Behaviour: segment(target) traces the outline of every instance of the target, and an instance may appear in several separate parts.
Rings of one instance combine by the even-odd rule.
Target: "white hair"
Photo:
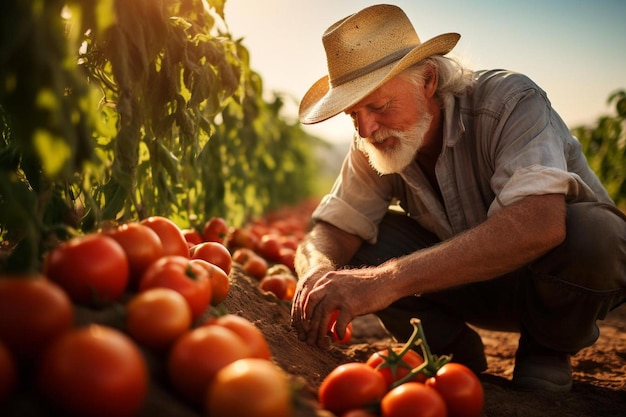
[[[425,59],[403,71],[400,75],[421,85],[425,82],[426,69],[430,66],[435,68],[438,74],[438,84],[436,92],[437,96],[443,101],[449,96],[459,96],[464,95],[471,91],[475,84],[475,79],[472,71],[464,67],[457,59],[445,56],[436,55]]]

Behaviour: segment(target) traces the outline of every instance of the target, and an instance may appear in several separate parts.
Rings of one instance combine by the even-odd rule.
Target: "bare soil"
[[[484,416],[493,417],[517,416],[534,417],[626,416],[626,307],[622,306],[614,311],[604,320],[600,322],[601,336],[595,344],[579,352],[572,360],[574,371],[574,383],[571,392],[566,394],[521,392],[511,389],[510,384],[519,334],[478,330],[485,344],[489,370],[480,376],[485,392]],[[290,304],[277,300],[272,294],[262,294],[253,280],[235,270],[231,293],[225,303],[229,312],[239,314],[254,322],[264,333],[270,345],[275,362],[303,383],[302,402],[298,410],[298,416],[324,417],[333,415],[320,408],[316,401],[317,389],[326,375],[339,364],[354,361],[365,361],[371,353],[389,344],[391,340],[374,316],[359,317],[353,322],[354,332],[350,345],[334,345],[327,351],[309,346],[299,340],[289,324]]]

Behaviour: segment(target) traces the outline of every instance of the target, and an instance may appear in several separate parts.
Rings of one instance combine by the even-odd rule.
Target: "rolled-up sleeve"
[[[488,215],[491,215],[500,209],[530,195],[561,194],[565,195],[567,202],[586,201],[596,201],[595,193],[587,186],[577,174],[564,171],[557,168],[548,167],[537,165],[533,165],[517,169],[496,198],[489,209]]]
[[[530,87],[525,89],[518,89],[514,95],[505,98],[503,112],[490,142],[490,153],[493,157],[495,170],[491,179],[491,185],[496,196],[489,208],[488,215],[492,215],[500,209],[530,195],[563,194],[568,202],[585,201],[596,201],[597,197],[587,181],[597,183],[594,175],[589,169],[581,174],[571,171],[570,167],[574,165],[585,166],[577,160],[584,157],[580,151],[580,146],[565,124],[553,110],[544,93],[537,88]]]

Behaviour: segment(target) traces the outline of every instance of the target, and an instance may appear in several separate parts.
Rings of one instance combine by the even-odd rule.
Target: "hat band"
[[[397,51],[365,66],[335,78],[336,79],[331,79],[331,85],[335,87],[350,81],[381,68],[404,57],[408,53],[416,46],[412,46]]]

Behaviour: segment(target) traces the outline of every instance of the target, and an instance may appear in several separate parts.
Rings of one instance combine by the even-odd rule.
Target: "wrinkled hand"
[[[375,273],[375,268],[365,268],[363,269],[349,269],[326,272],[313,272],[300,278],[292,306],[291,319],[292,326],[296,329],[299,339],[313,345],[326,349],[330,346],[330,339],[327,333],[328,325],[331,315],[335,310],[339,310],[336,326],[339,338],[344,338],[346,327],[355,317],[377,311],[389,305],[392,300],[387,300],[383,282]]]

